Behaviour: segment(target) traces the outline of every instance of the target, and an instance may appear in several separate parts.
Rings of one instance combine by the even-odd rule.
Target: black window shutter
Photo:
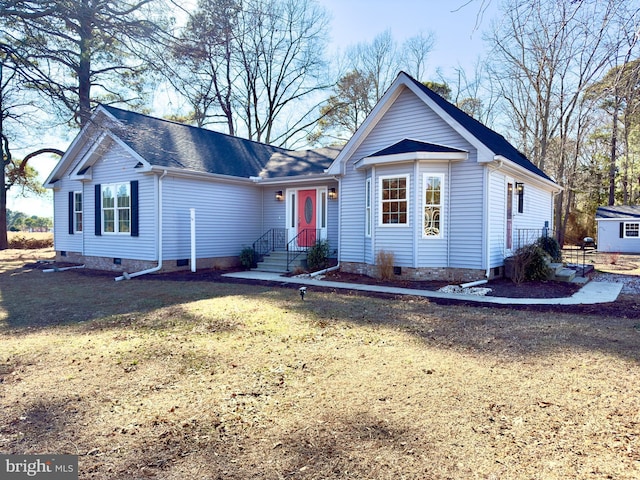
[[[620,226],[619,234],[619,238],[624,238],[624,222],[620,222],[619,228]]]
[[[131,191],[131,236],[138,237],[139,235],[139,190],[138,181],[131,181],[130,187]]]
[[[74,235],[74,193],[72,190],[68,195],[68,233],[72,235],[73,233]]]
[[[101,221],[101,185],[96,183],[95,188],[95,204],[94,208],[95,228],[95,235],[100,237],[101,233],[101,226],[102,228]]]

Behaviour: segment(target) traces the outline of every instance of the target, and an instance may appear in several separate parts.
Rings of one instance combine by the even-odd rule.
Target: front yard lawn
[[[87,275],[80,270],[46,274],[29,266],[34,256],[0,258],[0,452],[20,454],[54,453],[79,454],[80,479],[268,479],[291,478],[320,479],[568,479],[640,479],[640,326],[639,319],[435,304],[419,298],[389,299],[309,290],[303,303],[295,289],[236,284],[150,280],[114,282],[112,276]]]

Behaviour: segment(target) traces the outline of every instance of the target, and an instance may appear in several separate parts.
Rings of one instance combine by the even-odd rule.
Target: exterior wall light
[[[278,201],[283,201],[284,197],[283,195],[283,191],[281,190],[277,191],[276,190],[275,199]]]
[[[337,197],[337,193],[336,188],[333,187],[328,189],[328,194],[329,198],[334,199],[338,198]]]

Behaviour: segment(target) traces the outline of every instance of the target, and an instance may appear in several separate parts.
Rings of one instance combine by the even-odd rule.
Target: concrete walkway
[[[255,271],[246,271],[244,272],[236,272],[222,275],[226,277],[285,283],[308,286],[314,286],[392,294],[420,296],[430,298],[471,301],[481,303],[490,303],[508,305],[524,304],[567,305],[590,304],[606,303],[615,301],[622,290],[623,284],[604,282],[596,282],[592,281],[588,283],[570,297],[556,298],[516,298],[481,296],[462,294],[454,294],[432,291],[374,285],[347,283],[321,280],[310,277],[285,277],[275,273]]]

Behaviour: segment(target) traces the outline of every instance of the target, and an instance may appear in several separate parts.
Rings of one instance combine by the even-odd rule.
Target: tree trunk
[[[609,169],[609,192],[608,205],[612,207],[615,203],[615,186],[616,164],[617,137],[618,123],[618,117],[619,103],[616,93],[615,98],[615,103],[613,117],[613,121],[611,139],[611,153]]]

